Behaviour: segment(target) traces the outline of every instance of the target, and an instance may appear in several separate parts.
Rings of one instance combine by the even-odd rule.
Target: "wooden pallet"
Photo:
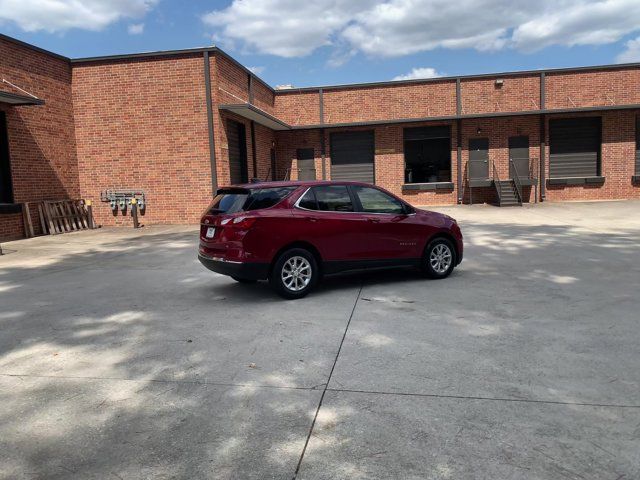
[[[60,201],[44,201],[39,203],[38,210],[43,232],[52,235],[95,228],[91,210],[87,206],[83,200],[62,200]]]

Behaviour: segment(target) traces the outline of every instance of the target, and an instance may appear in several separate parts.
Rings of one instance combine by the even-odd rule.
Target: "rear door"
[[[323,260],[331,262],[348,262],[361,259],[363,255],[363,248],[361,231],[365,223],[365,219],[355,211],[355,202],[346,185],[322,185],[309,188],[296,204],[294,212],[294,217],[299,226],[296,230],[300,232],[301,240],[305,240],[318,248]]]
[[[374,169],[375,143],[374,130],[368,131],[356,131],[332,133],[330,137],[331,175],[331,180],[352,181],[359,181],[367,183],[374,183]]]

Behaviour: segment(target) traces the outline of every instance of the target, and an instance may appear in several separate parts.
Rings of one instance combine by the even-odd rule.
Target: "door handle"
[[[311,222],[317,222],[318,219],[313,217],[307,217],[307,220]]]
[[[380,219],[376,218],[368,218],[368,221],[372,223],[379,223],[380,221]]]

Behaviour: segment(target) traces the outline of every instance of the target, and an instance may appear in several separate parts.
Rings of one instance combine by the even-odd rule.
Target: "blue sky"
[[[390,80],[400,77],[409,78],[640,61],[640,1],[636,0],[422,0],[316,0],[312,2],[293,0],[176,1],[172,0],[0,0],[0,32],[72,58],[91,56],[218,45],[269,83],[301,86]]]

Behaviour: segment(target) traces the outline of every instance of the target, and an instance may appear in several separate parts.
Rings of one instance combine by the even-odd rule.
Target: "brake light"
[[[234,218],[229,225],[235,228],[246,230],[251,228],[256,221],[256,217],[239,216]]]

